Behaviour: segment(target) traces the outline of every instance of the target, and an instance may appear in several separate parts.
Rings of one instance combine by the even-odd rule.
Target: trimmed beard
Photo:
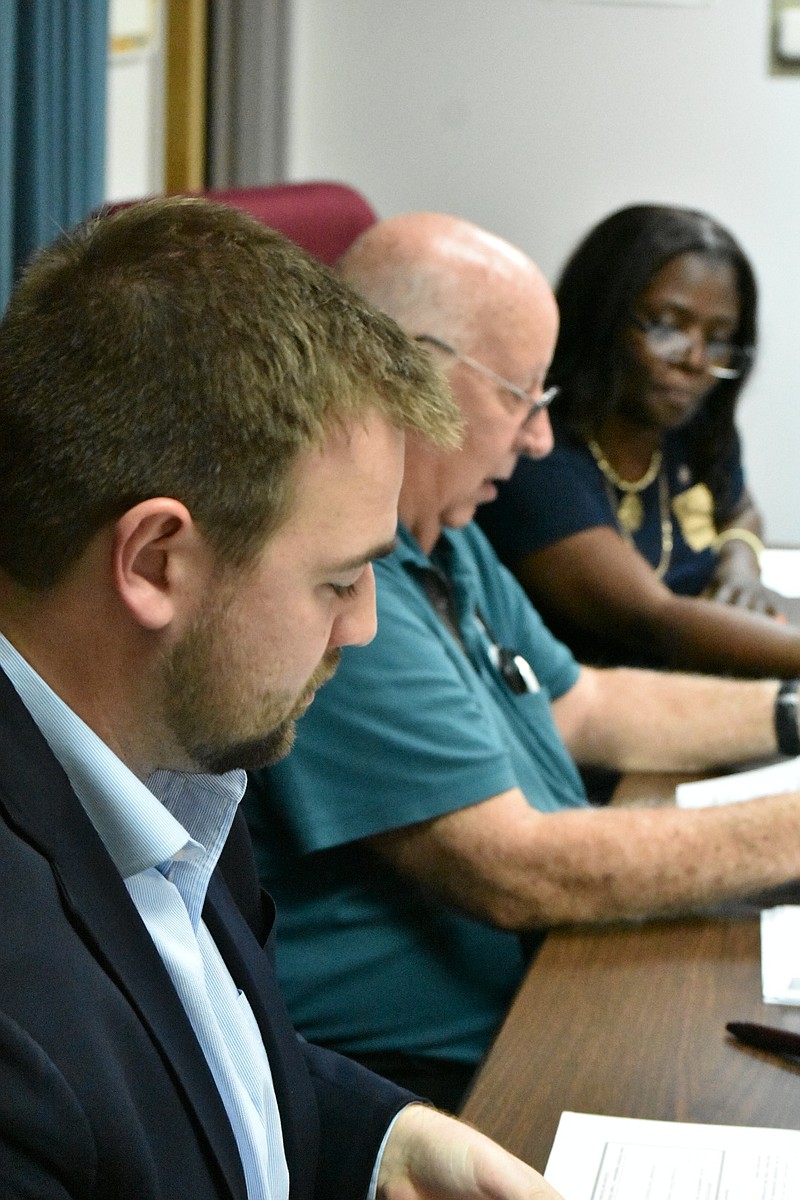
[[[296,719],[304,713],[313,694],[335,671],[342,656],[338,648],[327,652],[300,695],[293,700],[284,693],[266,693],[260,700],[243,698],[232,679],[236,655],[225,651],[230,647],[230,635],[225,636],[221,604],[210,603],[181,641],[172,648],[165,660],[162,675],[165,719],[178,744],[193,764],[205,773],[223,774],[236,769],[255,769],[274,764],[288,754],[294,741]],[[243,731],[253,729],[251,736],[243,736]]]

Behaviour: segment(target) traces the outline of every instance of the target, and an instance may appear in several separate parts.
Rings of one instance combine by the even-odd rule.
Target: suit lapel
[[[51,864],[67,909],[88,947],[127,998],[156,1043],[195,1122],[207,1140],[232,1197],[245,1200],[246,1192],[238,1151],[227,1115],[200,1047],[172,983],[112,861],[71,788],[68,779],[4,673],[0,671],[0,805],[6,809],[10,822]]]
[[[247,928],[243,938],[244,923],[224,880],[216,874],[211,882],[203,915],[207,925],[237,985],[246,995],[260,1028],[267,1053],[279,1108],[282,1116],[283,1140],[289,1171],[291,1200],[308,1200],[314,1193],[315,1168],[319,1155],[319,1122],[316,1098],[294,1028],[279,989],[270,954],[271,947],[261,947]],[[270,898],[261,893],[270,911],[265,913],[264,928],[271,929],[274,919],[274,906]]]

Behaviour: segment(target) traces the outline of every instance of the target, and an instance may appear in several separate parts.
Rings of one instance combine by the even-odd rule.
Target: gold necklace
[[[604,478],[604,486],[611,506],[616,508],[617,519],[622,536],[633,545],[633,534],[641,526],[643,518],[643,507],[636,493],[643,491],[658,474],[659,490],[659,513],[661,532],[661,549],[659,561],[654,570],[658,578],[663,578],[670,565],[673,549],[673,532],[666,473],[661,470],[661,450],[656,450],[644,476],[633,484],[620,478],[604,457],[597,443],[591,440],[589,447]],[[635,501],[638,506],[638,521],[632,529],[626,526],[623,516],[624,504],[630,500]],[[619,503],[612,490],[612,486],[627,493]],[[657,467],[653,473],[654,462]]]
[[[659,508],[661,531],[661,552],[659,562],[655,569],[656,574],[659,579],[663,578],[670,564],[673,548],[673,531],[667,478],[665,472],[661,472],[659,476]]]
[[[588,439],[588,446],[597,465],[606,480],[623,495],[615,501],[616,515],[622,532],[629,537],[640,529],[643,521],[644,509],[639,496],[656,478],[661,470],[662,452],[659,447],[654,450],[649,464],[644,474],[637,481],[629,481],[622,478],[607,460],[595,439]]]

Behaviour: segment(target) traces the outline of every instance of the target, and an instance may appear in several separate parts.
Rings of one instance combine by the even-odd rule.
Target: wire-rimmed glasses
[[[419,334],[414,340],[427,343],[450,355],[463,364],[480,373],[527,405],[528,411],[523,423],[524,425],[540,412],[548,408],[560,391],[559,386],[552,386],[545,390],[540,397],[534,400],[528,391],[509,381],[490,368],[470,356],[463,354],[449,343],[435,335]]]
[[[649,350],[656,356],[670,363],[678,363],[686,359],[695,346],[696,339],[694,334],[671,323],[661,320],[647,320],[634,315],[630,319],[631,323],[643,336]],[[713,377],[722,380],[733,380],[741,376],[753,358],[753,348],[737,345],[723,339],[711,339],[704,342],[705,371]]]

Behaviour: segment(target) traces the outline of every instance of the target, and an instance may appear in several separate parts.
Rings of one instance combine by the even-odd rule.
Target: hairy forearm
[[[372,847],[398,871],[475,917],[505,929],[520,930],[577,922],[593,922],[677,913],[749,895],[800,878],[800,794],[785,795],[722,807],[692,810],[669,808],[583,808],[545,814],[535,811],[520,790],[513,790],[429,822],[372,838]]]
[[[515,920],[518,927],[674,914],[746,896],[800,878],[800,795],[794,794],[718,808],[683,810],[666,808],[585,810],[544,816],[529,847],[528,862],[517,862],[516,881],[510,884],[520,903]]]
[[[625,771],[691,771],[744,762],[775,754],[774,706],[777,687],[775,680],[729,680],[699,675],[683,675],[621,668],[603,671],[584,669],[573,697],[569,694],[554,706],[555,716],[570,752],[580,763],[606,766]]]

